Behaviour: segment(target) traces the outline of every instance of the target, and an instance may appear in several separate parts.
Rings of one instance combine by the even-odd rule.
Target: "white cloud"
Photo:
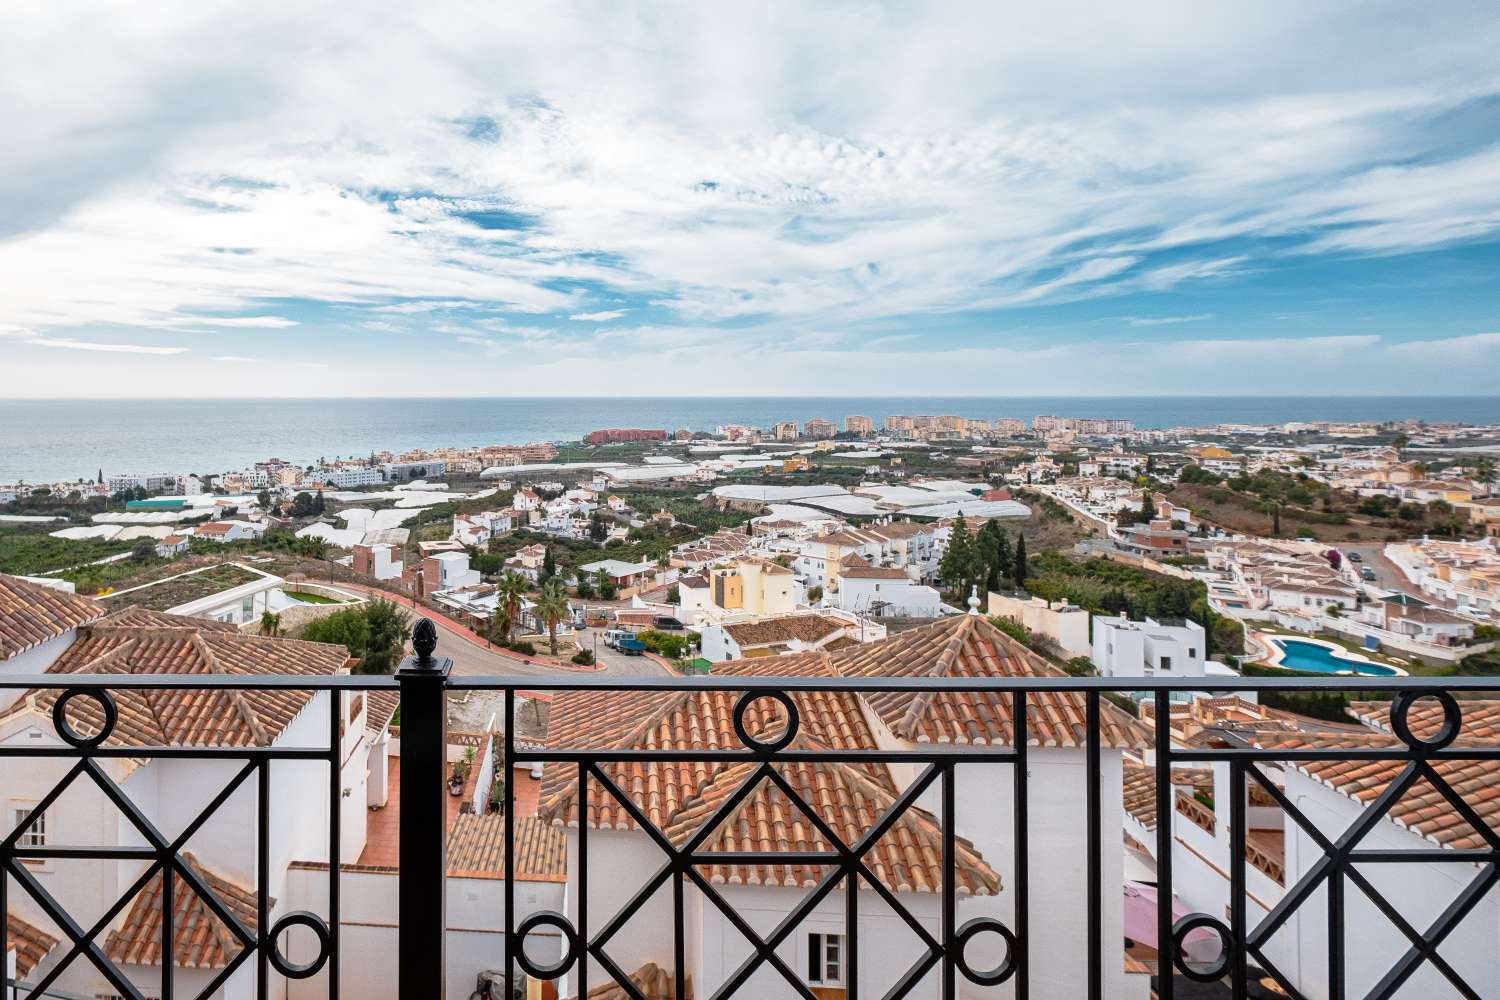
[[[1176,3],[921,6],[758,4],[731,11],[680,2],[642,7],[527,4],[443,10],[379,3],[369,18],[336,17],[325,3],[247,10],[226,0],[163,0],[126,17],[42,4],[7,22],[11,54],[0,66],[9,155],[0,182],[0,273],[6,273],[0,337],[105,337],[100,328],[288,330],[299,300],[333,307],[304,321],[305,338],[402,332],[452,351],[463,335],[508,365],[539,340],[566,359],[588,353],[577,330],[548,328],[558,318],[604,324],[652,302],[655,337],[687,352],[707,329],[741,344],[746,326],[774,326],[773,346],[835,330],[851,343],[939,328],[948,316],[1235,280],[1269,266],[1269,258],[1315,252],[1391,255],[1500,233],[1500,147],[1484,146],[1500,84],[1493,72],[1500,20],[1379,0],[1364,5],[1246,4],[1185,9]],[[1149,327],[1210,317],[1170,306],[1128,322]],[[903,373],[865,384],[940,389],[945,379],[916,384]],[[1275,236],[1277,249],[1217,244]],[[462,17],[462,33],[434,34],[446,16]],[[379,361],[353,351],[351,363],[373,374]]]
[[[1212,319],[1212,314],[1206,313],[1199,314],[1171,316],[1141,317],[1130,317],[1127,321],[1131,327],[1149,327],[1196,322]]]
[[[224,363],[247,364],[256,364],[261,363],[261,359],[250,357],[231,355],[222,355],[211,358],[212,361]]]
[[[117,343],[91,342],[65,338],[32,338],[23,342],[32,346],[85,351],[144,354],[155,355],[174,355],[188,352],[190,348],[180,347],[164,347]]]

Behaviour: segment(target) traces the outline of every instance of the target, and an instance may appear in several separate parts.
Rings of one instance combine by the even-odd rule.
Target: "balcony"
[[[17,996],[226,997],[467,997],[481,979],[492,997],[986,997],[1260,996],[1268,981],[1290,996],[1498,996],[1500,846],[1493,792],[1500,769],[1500,703],[1473,700],[1493,679],[1403,679],[1379,731],[1210,746],[1173,739],[1171,697],[1194,681],[992,675],[979,667],[893,676],[829,671],[812,657],[776,657],[720,676],[634,679],[449,676],[441,657],[411,657],[396,676],[91,673],[0,676],[0,691],[27,691],[25,725],[0,729],[0,757],[14,814],[5,825],[4,940]],[[1136,845],[1155,865],[1149,896],[1125,891],[1142,873],[1122,867],[1122,771],[1149,768],[1152,817],[1180,816],[1208,837],[1184,854],[1171,821],[1150,823]],[[1341,678],[1213,680],[1225,692],[1340,690],[1389,696],[1391,680]],[[199,740],[147,742],[141,713],[165,704],[199,713]],[[483,734],[448,731],[448,699],[493,698],[498,724]],[[1223,783],[1212,809],[1174,785],[1173,768],[1213,769]],[[84,892],[72,866],[108,871],[109,893]],[[243,721],[243,740],[213,728],[220,711]],[[1130,715],[1119,697],[1146,697],[1151,723]],[[547,739],[532,738],[524,720],[551,712]],[[110,818],[62,836],[76,812]],[[399,696],[400,731],[384,725]]]

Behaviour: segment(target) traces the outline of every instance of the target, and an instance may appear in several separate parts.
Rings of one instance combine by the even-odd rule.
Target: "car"
[[[646,648],[645,644],[642,640],[631,637],[620,638],[617,647],[618,650],[627,655],[632,655],[636,656],[643,655]]]
[[[1363,580],[1372,582],[1377,580],[1376,575],[1372,569],[1368,567],[1363,567],[1361,570],[1361,576]]]
[[[683,623],[677,618],[668,616],[656,616],[653,621],[653,625],[657,630],[668,631],[682,631],[685,627]]]
[[[1362,562],[1362,555],[1356,551],[1348,553],[1348,558],[1352,561],[1357,563]]]
[[[604,631],[604,641],[607,646],[618,649],[621,640],[629,637],[630,633],[621,629],[612,629]]]

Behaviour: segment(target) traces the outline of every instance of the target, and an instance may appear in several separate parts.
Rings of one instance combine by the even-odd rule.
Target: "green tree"
[[[554,579],[549,581],[542,587],[536,602],[535,612],[548,630],[550,652],[555,658],[558,654],[557,628],[561,621],[570,614],[567,595],[560,582]]]
[[[392,672],[403,651],[409,632],[409,615],[392,602],[378,599],[367,605],[364,612],[368,630],[365,652],[359,668],[359,673],[372,674],[388,674]]]
[[[314,513],[315,507],[312,495],[305,490],[296,494],[291,507],[291,515],[296,518],[310,517]]]
[[[1391,445],[1396,449],[1399,458],[1404,450],[1410,443],[1410,438],[1405,432],[1398,432],[1392,439]]]
[[[556,574],[556,562],[552,547],[549,543],[545,548],[544,557],[541,572],[541,576],[544,581],[550,581]]]
[[[596,543],[601,543],[608,537],[608,529],[600,513],[596,510],[592,515],[590,519],[589,530],[589,538]]]
[[[961,511],[950,530],[947,547],[939,568],[940,579],[952,590],[963,592],[976,576],[975,544]]]
[[[271,506],[271,496],[269,490],[263,489],[257,493],[257,504],[263,510],[269,510]]]
[[[1026,590],[1029,573],[1028,559],[1024,534],[1018,534],[1013,557],[1013,577],[1018,587]]]
[[[601,600],[614,600],[617,595],[617,588],[612,578],[602,568],[596,572],[596,587]]]
[[[352,657],[362,657],[368,644],[369,634],[369,625],[363,610],[353,608],[339,611],[312,621],[304,629],[303,638],[308,641],[343,645]]]
[[[267,610],[263,612],[259,624],[259,632],[261,635],[274,637],[280,634],[280,615]]]
[[[504,573],[497,582],[498,617],[503,620],[505,639],[509,640],[519,620],[522,601],[529,588],[526,578],[513,570]]]
[[[130,559],[134,562],[146,562],[155,555],[155,543],[153,539],[143,538],[136,541],[132,547]]]

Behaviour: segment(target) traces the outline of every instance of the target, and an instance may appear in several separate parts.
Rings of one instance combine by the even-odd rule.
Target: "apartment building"
[[[845,432],[849,434],[863,437],[872,435],[874,431],[874,423],[868,416],[856,415],[851,415],[845,417]]]
[[[1137,623],[1127,616],[1093,616],[1092,661],[1103,676],[1203,676],[1205,672],[1207,636],[1202,625],[1185,618],[1163,618],[1159,620],[1148,617]]]

